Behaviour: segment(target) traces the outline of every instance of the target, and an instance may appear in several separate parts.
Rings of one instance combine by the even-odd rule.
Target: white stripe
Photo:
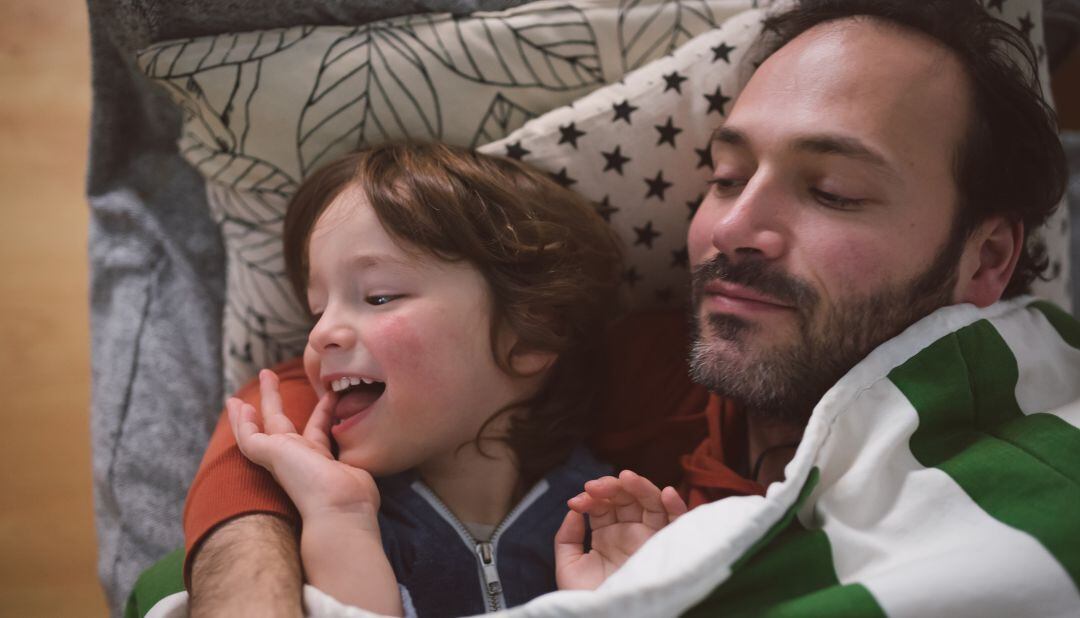
[[[841,583],[863,583],[889,616],[1077,616],[1080,595],[1063,567],[1035,538],[996,520],[979,507],[945,472],[918,464],[907,445],[918,424],[918,414],[897,387],[885,379],[862,393],[854,407],[838,417],[818,464],[829,473],[823,479],[815,510],[801,515],[822,525],[832,547],[835,567]]]
[[[990,320],[992,324],[1012,351],[1017,360],[1020,371],[1016,391],[1017,402],[1024,414],[1029,414],[1049,411],[1080,399],[1080,350],[1065,342],[1041,312],[1035,309],[1024,309]],[[1061,417],[1075,427],[1080,427],[1073,415],[1072,419]]]

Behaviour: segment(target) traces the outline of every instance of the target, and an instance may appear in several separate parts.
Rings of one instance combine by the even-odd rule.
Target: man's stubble
[[[691,378],[711,391],[738,402],[753,415],[774,420],[805,420],[824,393],[871,351],[929,313],[950,303],[957,279],[957,267],[969,234],[956,224],[953,232],[928,268],[908,282],[885,287],[870,294],[841,300],[820,317],[820,296],[809,284],[770,267],[766,262],[752,256],[733,263],[722,253],[693,270],[693,343],[690,352]],[[721,314],[707,315],[708,331],[702,332],[700,308],[704,285],[715,278],[752,288],[796,307],[795,339],[764,350],[754,347],[754,337],[761,327],[735,316]],[[726,350],[714,347],[722,341]]]

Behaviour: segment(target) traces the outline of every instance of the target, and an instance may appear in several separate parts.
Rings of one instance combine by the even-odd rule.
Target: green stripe
[[[684,615],[691,617],[716,616],[758,616],[781,617],[812,616],[880,616],[884,614],[867,589],[858,584],[840,585],[835,574],[830,545],[824,532],[806,530],[794,516],[819,481],[819,470],[814,468],[795,503],[772,529],[733,565],[733,574],[702,601]]]
[[[911,451],[920,464],[944,471],[990,516],[1037,539],[1062,566],[1076,585],[1080,586],[1080,498],[1080,431],[1052,414],[1024,415],[1014,397],[1018,376],[1017,360],[993,325],[984,319],[942,338],[890,373],[889,377],[916,409],[920,424],[910,440]]]
[[[1027,306],[1033,308],[1041,312],[1058,333],[1071,347],[1080,349],[1080,323],[1065,311],[1054,304],[1044,301],[1034,301]]]
[[[139,618],[146,615],[154,605],[166,597],[185,589],[183,578],[184,549],[180,548],[170,553],[148,568],[140,574],[133,589],[129,595],[124,612],[124,618]]]

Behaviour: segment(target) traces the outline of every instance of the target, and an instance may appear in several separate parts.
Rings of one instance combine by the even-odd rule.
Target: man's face
[[[967,248],[963,238],[951,240],[958,199],[953,173],[955,155],[968,120],[968,88],[958,61],[931,40],[868,20],[845,20],[817,26],[792,41],[762,64],[740,96],[714,142],[715,171],[711,189],[691,224],[688,241],[694,272],[694,308],[698,334],[691,359],[695,378],[711,389],[741,401],[746,407],[779,416],[805,415],[830,386],[875,347],[927,313],[956,299],[956,264]]]

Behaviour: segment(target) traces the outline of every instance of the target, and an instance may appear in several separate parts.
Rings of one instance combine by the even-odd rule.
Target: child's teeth
[[[367,378],[363,378],[362,380],[364,384],[372,384],[374,381],[371,379]]]
[[[360,378],[356,377],[350,377],[349,379],[348,377],[349,384],[354,386],[360,384]]]

